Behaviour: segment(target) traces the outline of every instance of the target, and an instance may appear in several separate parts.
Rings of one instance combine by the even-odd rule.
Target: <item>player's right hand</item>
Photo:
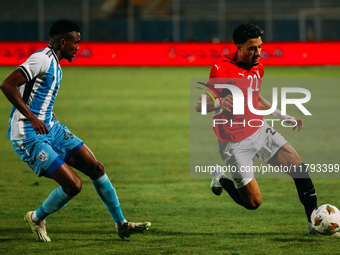
[[[225,96],[227,97],[221,98],[222,103],[221,108],[226,111],[228,112],[232,112],[233,104],[233,97],[234,96],[230,95]]]
[[[48,134],[49,132],[49,130],[43,121],[42,121],[36,117],[28,120],[30,121],[30,122],[33,128],[38,135],[43,134]]]
[[[294,125],[295,125],[292,130],[294,131],[296,128],[297,126],[298,128],[298,132],[300,132],[300,131],[303,127],[303,119],[296,119],[291,122],[288,120],[286,120],[286,122],[291,124]]]

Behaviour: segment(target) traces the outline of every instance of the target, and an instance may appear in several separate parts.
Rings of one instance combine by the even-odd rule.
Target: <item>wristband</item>
[[[282,120],[289,119],[293,119],[295,120],[296,118],[292,116],[288,115],[282,115],[280,110],[276,109],[272,114],[272,115],[281,119]]]

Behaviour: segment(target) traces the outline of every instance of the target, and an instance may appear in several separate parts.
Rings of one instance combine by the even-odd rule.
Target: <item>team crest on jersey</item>
[[[41,150],[38,154],[36,158],[43,162],[48,160],[49,158],[49,157],[48,153],[43,150]]]

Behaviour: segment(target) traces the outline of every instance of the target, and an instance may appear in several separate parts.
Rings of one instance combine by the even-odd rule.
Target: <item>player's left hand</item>
[[[300,131],[303,127],[303,119],[286,119],[285,122],[289,124],[295,125],[292,130],[294,131],[296,128],[297,126],[298,128],[298,132],[300,132]]]

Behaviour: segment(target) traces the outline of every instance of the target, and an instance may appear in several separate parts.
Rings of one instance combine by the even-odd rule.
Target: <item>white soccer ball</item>
[[[340,214],[339,210],[335,206],[328,204],[324,204],[319,206],[315,209],[314,210],[311,215],[311,221],[313,229],[318,233],[322,235],[331,235],[335,233],[340,231]]]

